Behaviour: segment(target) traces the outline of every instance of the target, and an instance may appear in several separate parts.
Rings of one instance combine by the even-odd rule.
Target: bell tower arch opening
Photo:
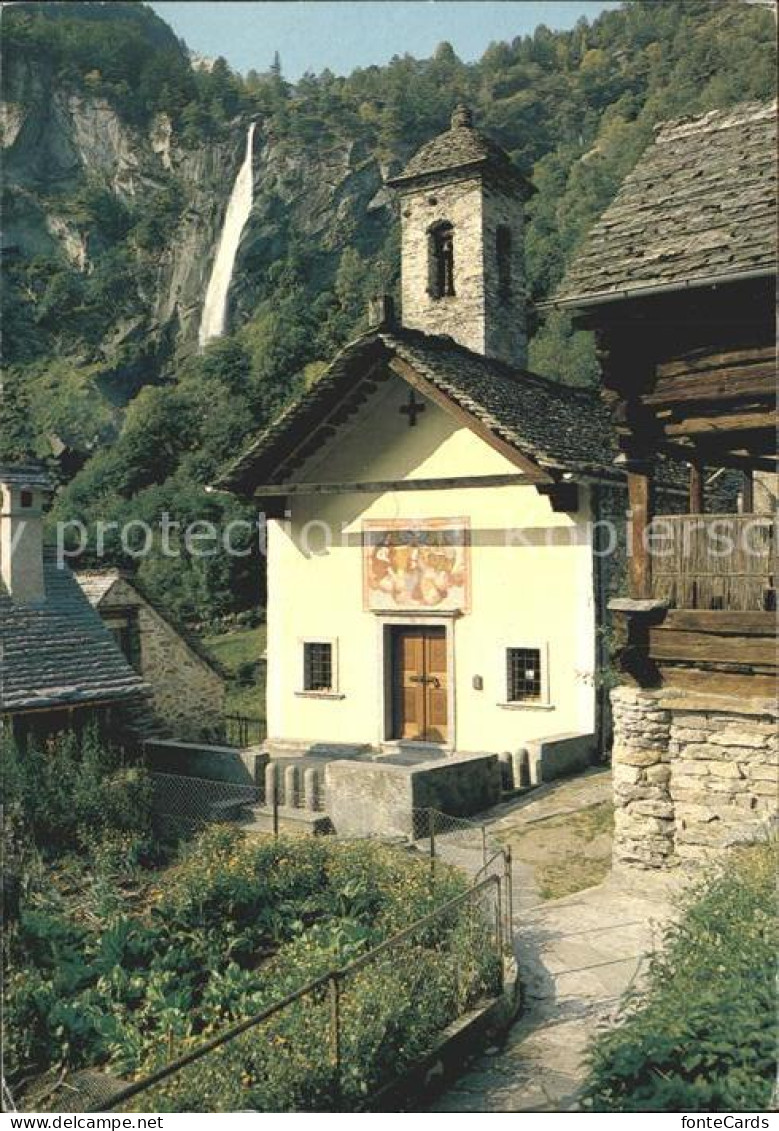
[[[446,335],[470,349],[518,367],[525,367],[527,347],[523,245],[523,203],[530,189],[503,149],[474,127],[470,111],[461,105],[454,110],[450,129],[424,146],[389,184],[398,190],[402,223],[401,260],[402,286],[402,325],[433,335]]]
[[[428,230],[428,254],[429,294],[436,299],[455,296],[455,292],[454,226],[446,219],[434,223]]]

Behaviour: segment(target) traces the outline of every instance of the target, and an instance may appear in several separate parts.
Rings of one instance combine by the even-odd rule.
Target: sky
[[[530,32],[542,22],[552,29],[571,28],[583,14],[591,21],[604,9],[620,6],[615,0],[380,0],[178,0],[174,2],[154,2],[150,5],[196,53],[210,57],[223,56],[234,70],[244,73],[250,69],[267,70],[278,49],[285,78],[295,81],[307,70],[317,73],[327,68],[338,74],[347,74],[356,68],[385,63],[393,56],[408,53],[420,58],[428,58],[443,39],[450,42],[461,59],[467,62],[478,59],[491,41],[509,40]]]

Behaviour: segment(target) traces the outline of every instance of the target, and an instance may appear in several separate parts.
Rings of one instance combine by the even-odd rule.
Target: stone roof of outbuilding
[[[512,163],[508,155],[496,142],[474,127],[470,110],[464,106],[458,106],[452,114],[450,129],[429,141],[410,159],[402,171],[387,183],[392,187],[401,187],[411,182],[437,174],[443,174],[462,169],[488,168],[516,179],[529,189],[524,179]]]
[[[195,656],[221,678],[225,678],[225,670],[208,651],[197,636],[192,632],[146,591],[145,587],[134,577],[119,569],[79,571],[75,576],[77,581],[90,604],[99,610],[101,604],[117,583],[122,582],[134,591],[140,600],[151,608],[169,627]]]
[[[716,278],[776,272],[776,105],[755,102],[663,124],[657,129],[655,139],[624,182],[616,198],[590,230],[580,251],[574,258],[553,301],[555,305],[593,304],[641,292],[701,284]]]
[[[10,463],[0,462],[0,482],[24,488],[37,488],[49,491],[53,489],[53,483],[46,469],[39,463]]]
[[[397,357],[409,365],[421,381],[444,395],[454,411],[462,410],[477,424],[515,449],[517,453],[547,473],[562,472],[619,475],[612,465],[618,451],[609,414],[596,390],[572,388],[474,352],[450,339],[400,327],[370,331],[343,349],[316,383],[282,413],[221,476],[217,486],[242,492],[261,482],[277,482],[281,463],[295,446],[314,435],[326,415],[336,407],[377,364],[386,364]]]
[[[44,552],[45,601],[33,605],[14,601],[0,583],[0,713],[37,708],[55,708],[97,702],[114,702],[141,698],[149,694],[149,688],[130,666],[97,612],[89,602],[67,565],[59,566],[52,551]]]

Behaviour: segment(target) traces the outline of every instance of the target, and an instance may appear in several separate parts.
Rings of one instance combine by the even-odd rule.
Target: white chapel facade
[[[398,194],[402,227],[402,316],[396,323],[388,302],[380,303],[369,331],[343,349],[317,383],[283,413],[228,470],[221,485],[255,500],[268,517],[268,654],[267,711],[269,746],[285,749],[354,748],[392,751],[407,744],[457,753],[514,751],[551,735],[595,737],[598,567],[592,541],[599,485],[614,480],[611,426],[596,393],[562,386],[526,371],[526,305],[522,250],[524,183],[504,153],[474,127],[466,109],[456,109],[451,129],[425,146],[392,183]]]

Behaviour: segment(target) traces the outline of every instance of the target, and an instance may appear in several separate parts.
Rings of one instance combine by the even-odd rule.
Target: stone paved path
[[[595,1029],[614,1017],[623,994],[644,967],[646,958],[659,942],[661,925],[671,913],[669,885],[656,877],[611,877],[601,885],[554,901],[540,902],[530,866],[514,860],[514,915],[515,949],[524,987],[524,1012],[501,1046],[480,1056],[449,1089],[430,1105],[429,1110],[456,1112],[545,1112],[574,1110],[583,1076],[582,1055]],[[520,807],[495,814],[495,825],[501,827],[557,814],[598,801],[610,787],[606,773],[577,779],[565,787],[525,798]]]

